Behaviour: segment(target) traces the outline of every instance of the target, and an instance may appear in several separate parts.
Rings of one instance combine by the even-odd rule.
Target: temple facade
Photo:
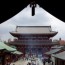
[[[14,39],[15,40],[8,43],[11,45],[16,46],[17,49],[23,53],[23,57],[24,56],[27,54],[30,56],[35,54],[35,55],[39,57],[40,56],[44,56],[44,53],[50,50],[51,46],[57,45],[57,43],[52,42],[52,37],[53,37],[59,32],[52,31],[51,26],[16,26],[16,30],[9,33],[16,38]]]

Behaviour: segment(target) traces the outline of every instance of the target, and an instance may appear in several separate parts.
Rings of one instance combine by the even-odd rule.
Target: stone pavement
[[[19,61],[9,64],[11,65],[15,64],[16,65],[27,65],[28,62],[32,62],[29,60],[24,60],[20,59]],[[37,62],[36,60],[36,65],[43,65],[42,61],[38,58]],[[45,65],[52,65],[47,63],[46,63]]]
[[[11,65],[15,64],[16,65],[27,65],[28,61],[22,60],[20,60],[16,62],[9,64]]]

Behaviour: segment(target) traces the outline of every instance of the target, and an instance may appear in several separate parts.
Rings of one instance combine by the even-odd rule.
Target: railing
[[[20,40],[30,40],[28,39],[37,40],[48,40],[49,38],[37,37],[38,38],[34,37],[25,37],[23,38],[17,38]]]
[[[27,43],[32,43],[30,42],[35,43],[51,43],[53,41],[51,40],[17,40],[14,42],[18,42]]]

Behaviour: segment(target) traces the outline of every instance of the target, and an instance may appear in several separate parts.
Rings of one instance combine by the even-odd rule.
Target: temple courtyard
[[[23,60],[23,59],[20,59],[17,61],[10,64],[10,65],[28,65],[29,62],[32,63],[30,59],[29,60]],[[36,61],[35,64],[31,64],[31,65],[44,65],[41,59],[40,58],[36,58]],[[52,63],[49,63],[49,64],[46,62],[45,65],[52,65]],[[54,65],[54,64],[53,65]]]

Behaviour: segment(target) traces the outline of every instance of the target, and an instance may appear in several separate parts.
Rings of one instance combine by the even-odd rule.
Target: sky
[[[52,38],[53,39],[57,39],[61,38],[61,39],[65,40],[65,28],[64,30],[65,26],[65,23],[62,21],[58,19],[43,9],[38,5],[37,6],[35,10],[35,16],[31,16],[31,8],[29,6],[29,5],[17,14],[3,23],[1,24],[0,25],[0,40],[5,41],[7,41],[9,39],[13,40],[15,38],[8,32],[15,31],[17,25],[18,26],[51,26],[53,31],[57,31],[59,33],[57,35]]]

